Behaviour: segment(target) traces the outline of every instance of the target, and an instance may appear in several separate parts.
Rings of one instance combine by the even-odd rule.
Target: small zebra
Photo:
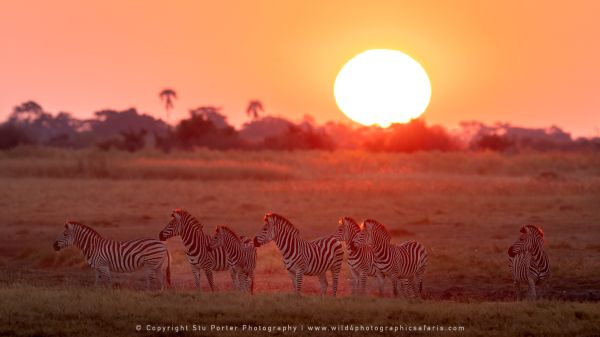
[[[209,252],[207,248],[212,238],[203,232],[203,225],[185,210],[181,209],[177,209],[172,212],[172,218],[166,226],[159,234],[159,240],[164,241],[175,236],[181,236],[194,277],[196,287],[200,289],[201,269],[205,272],[211,291],[215,290],[213,275],[213,271],[225,271],[229,269],[229,265],[227,259],[227,255],[224,248],[218,248]],[[233,272],[231,276],[235,287],[235,280]]]
[[[215,234],[209,246],[209,251],[222,247],[225,249],[230,267],[235,275],[235,288],[242,291],[254,292],[254,272],[256,265],[256,250],[251,239],[242,236],[238,237],[234,231],[225,226],[216,226]]]
[[[361,231],[360,227],[355,220],[349,217],[345,217],[338,220],[339,225],[335,237],[340,241],[345,241],[348,251],[348,264],[353,281],[352,286],[352,293],[355,294],[359,292],[365,294],[366,282],[367,276],[373,276],[377,277],[379,286],[379,292],[382,297],[384,289],[384,276],[382,272],[377,269],[374,263],[374,255],[371,247],[355,247],[352,243],[356,235]]]
[[[418,242],[412,241],[397,245],[390,243],[391,236],[383,224],[371,219],[367,219],[363,223],[361,232],[354,238],[353,245],[358,247],[373,246],[375,266],[386,276],[390,276],[392,280],[394,297],[398,295],[397,284],[400,280],[403,286],[408,292],[410,296],[416,295],[416,288],[420,296],[422,289],[423,275],[425,271],[428,257],[424,246]]]
[[[539,227],[531,225],[521,226],[519,239],[508,249],[509,261],[509,270],[512,275],[516,293],[517,300],[521,299],[520,283],[524,282],[528,284],[529,290],[528,294],[530,299],[534,299],[537,297],[536,290],[536,285],[539,285],[549,277],[549,263],[547,255],[543,249],[544,241],[544,233]]]
[[[146,274],[147,288],[156,286],[159,290],[163,288],[163,280],[160,276],[161,268],[166,258],[167,262],[166,273],[166,284],[170,287],[170,255],[165,244],[155,239],[141,239],[125,241],[117,241],[106,239],[93,229],[80,223],[72,221],[66,221],[64,225],[65,228],[61,238],[54,243],[53,248],[57,251],[69,246],[74,245],[82,251],[88,263],[96,272],[95,283],[111,284],[111,272],[133,272],[140,269],[145,269]]]
[[[282,216],[272,213],[267,213],[264,217],[264,226],[260,232],[258,232],[254,239],[254,243],[256,247],[263,245],[274,240],[283,257],[283,261],[286,268],[293,283],[294,289],[296,294],[300,294],[303,279],[303,275],[318,276],[321,284],[321,295],[325,295],[328,285],[326,275],[327,270],[331,270],[333,285],[333,296],[336,296],[338,283],[339,274],[343,260],[343,250],[341,242],[332,236],[316,239],[311,241],[307,241],[299,237],[299,231],[292,223]]]

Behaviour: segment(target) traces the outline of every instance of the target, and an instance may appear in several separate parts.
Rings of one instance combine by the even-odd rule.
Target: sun
[[[393,123],[405,123],[421,115],[426,109],[429,103],[431,95],[431,86],[429,78],[423,67],[411,57],[400,51],[384,49],[373,49],[360,53],[347,62],[337,75],[334,86],[334,95],[338,106],[343,113],[354,121],[364,125],[378,125],[386,127]]]

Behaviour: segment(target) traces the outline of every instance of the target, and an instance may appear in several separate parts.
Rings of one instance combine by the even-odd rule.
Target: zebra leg
[[[108,266],[100,266],[96,268],[97,276],[97,283],[99,282],[100,283],[107,286],[111,284],[111,279],[110,272]]]
[[[535,282],[532,278],[528,278],[529,290],[529,299],[531,300],[535,300],[537,297],[536,291]]]
[[[240,278],[240,272],[235,268],[231,268],[231,274],[232,284],[233,290],[243,290],[241,289]]]
[[[398,297],[398,279],[395,277],[393,276],[391,277],[392,281],[393,297]]]
[[[321,296],[325,296],[328,285],[327,279],[326,276],[326,272],[324,272],[318,276],[319,278],[320,283],[321,287]]]
[[[366,293],[366,289],[367,273],[363,271],[359,275],[359,292],[362,296],[363,295]]]
[[[254,271],[252,271],[249,276],[250,286],[250,293],[253,294],[254,294]]]
[[[377,272],[376,275],[378,280],[379,290],[379,294],[382,298],[384,294],[384,285],[385,277],[382,272]]]
[[[201,290],[201,273],[200,268],[196,265],[192,265],[192,272],[194,277],[196,289]]]
[[[516,281],[513,283],[515,288],[516,300],[518,301],[522,300],[521,299],[520,283],[517,281]]]
[[[215,290],[214,280],[212,270],[209,266],[205,269],[205,273],[209,284],[210,290],[214,292]]]
[[[303,272],[299,271],[296,271],[295,275],[294,273],[294,283],[295,291],[296,295],[300,295],[302,285],[303,277]]]
[[[331,270],[332,278],[332,283],[333,297],[335,297],[337,296],[337,292],[339,280],[339,276],[341,267],[341,262],[340,264],[334,265]]]
[[[358,271],[354,269],[350,269],[351,273],[352,281],[352,294],[355,295],[357,294],[359,281],[359,276]]]

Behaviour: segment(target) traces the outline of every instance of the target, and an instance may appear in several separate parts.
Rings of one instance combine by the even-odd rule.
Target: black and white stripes
[[[253,293],[254,287],[254,272],[256,265],[256,249],[250,239],[245,237],[240,237],[232,230],[226,226],[216,226],[215,234],[209,246],[209,251],[223,247],[227,255],[228,263],[233,273],[232,277],[234,281],[234,288],[248,292]]]
[[[166,246],[161,242],[155,239],[143,239],[124,241],[115,241],[104,238],[93,229],[77,222],[67,221],[61,238],[54,243],[54,250],[59,250],[71,245],[77,246],[83,253],[88,263],[96,272],[96,283],[111,283],[111,272],[131,272],[141,269],[145,269],[148,288],[163,288],[163,279],[160,275],[160,271],[165,259],[167,260],[166,275],[166,283],[170,285],[170,256]]]
[[[424,274],[428,259],[426,251],[423,245],[414,241],[398,245],[390,243],[391,236],[384,225],[372,219],[368,219],[363,222],[363,229],[354,239],[353,244],[357,247],[372,247],[374,255],[374,261],[376,268],[380,270],[384,275],[390,277],[392,280],[394,295],[398,294],[397,285],[400,281],[410,297],[422,292],[423,273]]]
[[[336,234],[336,238],[341,241],[345,241],[348,251],[348,264],[352,277],[353,282],[351,291],[355,294],[360,293],[365,294],[366,282],[368,276],[373,276],[377,277],[379,285],[379,293],[383,296],[384,280],[384,276],[382,272],[378,270],[374,262],[374,256],[372,247],[368,246],[358,247],[352,243],[361,230],[360,227],[355,220],[349,217],[345,217],[338,220],[339,225]]]
[[[528,225],[521,227],[519,239],[508,249],[509,261],[509,269],[514,282],[517,299],[520,299],[520,283],[524,283],[528,284],[529,294],[530,299],[537,299],[536,286],[549,277],[549,263],[547,255],[543,249],[544,239],[544,233],[539,227]]]
[[[303,275],[318,276],[321,284],[321,295],[325,295],[328,285],[325,271],[330,270],[332,275],[333,291],[333,296],[336,296],[337,292],[339,274],[343,258],[343,252],[341,242],[334,237],[330,236],[310,241],[307,241],[299,237],[299,230],[292,223],[282,216],[272,213],[267,213],[264,218],[265,223],[261,231],[258,232],[254,239],[255,246],[259,247],[273,240],[281,252],[284,264],[292,280],[295,292],[299,295],[302,285]]]
[[[171,213],[172,219],[168,224],[159,234],[160,241],[164,241],[175,236],[181,236],[192,271],[194,276],[196,287],[200,289],[200,270],[204,270],[211,290],[214,291],[215,288],[213,276],[213,271],[224,271],[229,269],[229,265],[227,259],[227,255],[223,247],[216,248],[210,251],[207,248],[211,241],[211,237],[203,232],[203,228],[202,224],[186,211],[181,209],[176,209]],[[232,273],[232,280],[234,278]]]

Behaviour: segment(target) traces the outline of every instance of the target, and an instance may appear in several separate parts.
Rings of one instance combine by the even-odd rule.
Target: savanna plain
[[[77,336],[175,335],[144,330],[147,325],[298,325],[306,329],[289,335],[342,336],[387,335],[528,336],[600,336],[600,207],[600,154],[538,153],[505,154],[472,152],[393,154],[341,151],[328,152],[206,151],[164,153],[149,151],[135,153],[19,148],[0,154],[0,335]],[[368,281],[368,296],[350,295],[350,274],[344,261],[338,298],[320,297],[318,279],[305,276],[302,296],[291,295],[292,286],[276,246],[272,243],[258,249],[255,296],[233,292],[230,277],[226,272],[216,273],[217,292],[210,293],[204,276],[201,291],[194,288],[192,275],[179,238],[167,241],[172,257],[172,287],[160,292],[144,290],[143,273],[113,274],[113,287],[94,286],[94,273],[75,247],[55,252],[51,247],[69,218],[93,227],[105,237],[118,240],[146,237],[157,238],[174,208],[184,208],[197,217],[211,235],[216,225],[226,224],[242,235],[252,236],[261,228],[263,215],[271,210],[287,217],[306,240],[334,233],[340,217],[373,218],[388,226],[395,243],[416,239],[426,246],[429,257],[421,300],[392,298],[389,279],[384,298],[378,297],[374,278]],[[540,290],[542,300],[516,302],[507,264],[507,249],[518,237],[521,224],[538,224],[545,232],[545,247],[550,260],[551,276]],[[449,332],[306,331],[308,325],[341,325],[389,326],[463,326],[465,331]],[[278,335],[282,332],[187,332],[177,334],[233,336]]]

